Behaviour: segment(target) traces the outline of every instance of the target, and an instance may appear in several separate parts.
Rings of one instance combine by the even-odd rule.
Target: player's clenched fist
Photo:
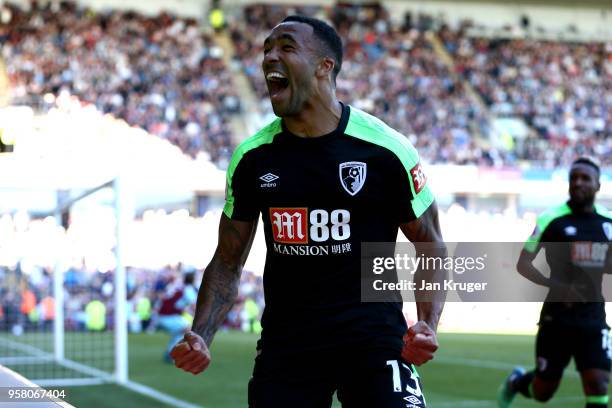
[[[195,375],[200,373],[206,369],[210,364],[211,358],[209,350],[202,337],[191,331],[189,331],[184,335],[184,339],[175,346],[170,353],[170,355],[174,360],[175,366]]]
[[[435,353],[439,346],[435,332],[431,329],[427,323],[423,321],[419,321],[408,329],[407,333],[403,336],[404,344],[401,355],[404,360],[415,365],[419,366],[433,359]]]

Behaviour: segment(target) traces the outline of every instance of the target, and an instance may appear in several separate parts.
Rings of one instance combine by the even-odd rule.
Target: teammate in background
[[[399,228],[416,246],[431,255],[446,256],[439,226],[437,208],[420,166],[418,154],[409,140],[373,116],[337,101],[335,83],[342,61],[342,42],[333,28],[320,20],[292,15],[276,26],[265,40],[262,66],[275,115],[280,117],[238,146],[228,169],[226,202],[220,222],[218,247],[211,262],[205,270],[192,329],[171,353],[177,367],[197,375],[209,366],[211,359],[209,348],[216,333],[236,299],[241,272],[252,243],[260,213],[263,219],[268,250],[264,278],[265,305],[253,376],[249,384],[249,406],[257,408],[286,407],[301,408],[330,407],[335,390],[344,407],[368,407],[385,408],[426,407],[420,381],[414,366],[430,361],[438,347],[436,331],[446,294],[417,294],[418,323],[408,329],[400,302],[361,302],[360,251],[361,242],[395,242]],[[439,282],[444,279],[444,271],[418,271],[416,279]]]
[[[552,398],[559,385],[565,368],[573,356],[581,376],[587,408],[608,407],[608,389],[611,352],[611,341],[604,308],[605,304],[601,291],[603,273],[610,273],[610,262],[609,247],[612,240],[612,218],[606,210],[595,203],[596,194],[600,187],[599,179],[600,169],[594,162],[586,158],[581,158],[573,162],[569,174],[569,201],[561,206],[548,211],[539,216],[535,230],[524,246],[517,265],[519,273],[535,283],[550,288],[541,312],[536,343],[536,369],[527,373],[521,368],[515,368],[500,389],[498,401],[501,408],[509,407],[516,393],[544,402]],[[532,263],[541,248],[545,248],[547,261],[551,270],[550,278],[545,277]]]

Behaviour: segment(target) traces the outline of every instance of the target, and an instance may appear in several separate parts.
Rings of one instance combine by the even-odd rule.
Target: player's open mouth
[[[270,96],[273,99],[280,97],[283,91],[287,89],[289,85],[289,81],[287,77],[283,74],[277,71],[273,71],[266,74],[266,79]]]

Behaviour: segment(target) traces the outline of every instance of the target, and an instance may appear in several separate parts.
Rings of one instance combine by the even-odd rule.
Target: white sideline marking
[[[16,356],[12,357],[0,357],[0,365],[29,365],[46,364],[53,361],[53,359],[43,358],[45,357],[29,356]]]
[[[51,379],[33,380],[42,387],[60,387],[64,386],[68,387],[73,386],[83,386],[100,385],[107,384],[110,382],[105,380],[94,378],[59,378],[55,379]]]

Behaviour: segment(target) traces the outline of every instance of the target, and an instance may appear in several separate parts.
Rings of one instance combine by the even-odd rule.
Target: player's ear
[[[329,76],[332,72],[335,66],[335,62],[332,58],[328,57],[322,57],[317,67],[316,72],[316,76],[319,77],[325,77]]]

